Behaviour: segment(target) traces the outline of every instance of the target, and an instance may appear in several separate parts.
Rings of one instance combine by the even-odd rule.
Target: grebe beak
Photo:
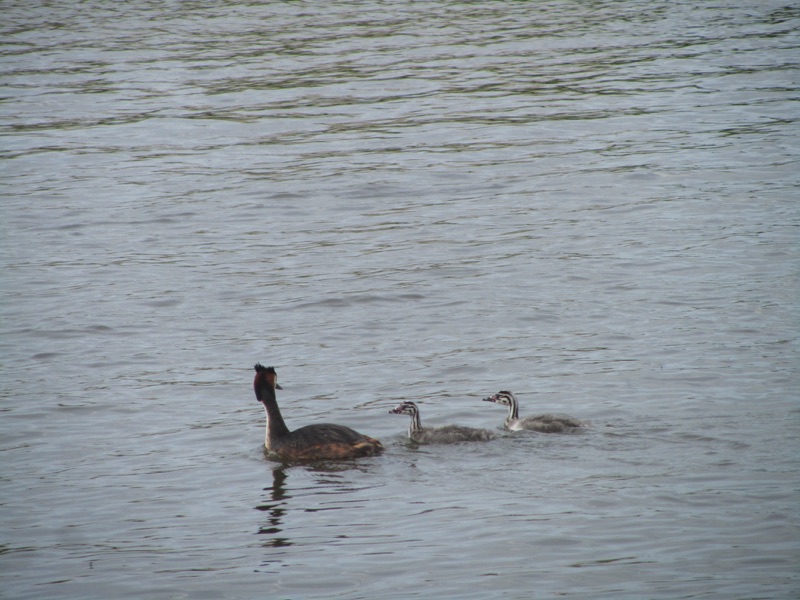
[[[275,388],[281,390],[283,390],[282,386],[276,382],[275,384]]]
[[[490,402],[494,402],[494,398],[492,397],[488,397],[481,399],[484,401]]]

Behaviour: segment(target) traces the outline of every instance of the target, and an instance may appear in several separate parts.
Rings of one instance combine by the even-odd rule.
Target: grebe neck
[[[515,396],[511,392],[508,395],[510,402],[508,415],[506,421],[509,422],[515,421],[519,419],[518,413],[519,409],[518,406],[518,402]]]
[[[409,437],[418,432],[422,431],[421,419],[418,410],[413,410],[411,414],[411,420],[408,431]]]
[[[256,388],[256,394],[258,399],[263,405],[265,409],[266,419],[266,427],[265,442],[268,449],[270,446],[270,439],[281,438],[289,435],[290,432],[284,421],[278,405],[274,385],[262,378],[258,378]]]

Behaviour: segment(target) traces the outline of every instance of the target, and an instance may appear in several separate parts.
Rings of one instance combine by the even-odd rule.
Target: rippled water
[[[546,2],[2,2],[2,354],[2,596],[12,598],[750,598],[796,598],[800,593],[798,269],[798,63],[800,12],[790,2]],[[279,398],[290,427],[323,420],[345,423],[384,440],[385,456],[340,465],[282,466],[263,456],[263,414],[251,391],[254,362],[276,365],[285,389]],[[402,399],[417,401],[425,423],[500,427],[505,411],[480,399],[503,388],[518,393],[522,414],[558,410],[592,422],[578,435],[513,434],[485,444],[409,447],[404,440],[407,418],[386,413]]]

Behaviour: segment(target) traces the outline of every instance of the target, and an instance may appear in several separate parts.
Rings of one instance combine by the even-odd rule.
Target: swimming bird
[[[265,449],[285,461],[302,461],[348,459],[376,455],[383,451],[383,445],[377,440],[357,432],[348,427],[331,423],[310,424],[290,432],[284,421],[277,403],[276,389],[282,389],[277,383],[277,374],[274,368],[255,364],[256,373],[253,384],[256,397],[264,406],[266,415]]]
[[[583,422],[567,415],[551,414],[544,414],[529,416],[520,419],[518,413],[518,402],[514,394],[509,391],[501,391],[482,400],[510,407],[505,422],[505,428],[511,431],[529,430],[547,433],[558,433],[572,431],[584,426]]]
[[[448,425],[432,428],[422,428],[418,405],[413,402],[406,400],[390,411],[390,414],[403,414],[411,416],[411,421],[408,431],[408,436],[411,440],[421,443],[451,443],[467,441],[490,441],[494,436],[492,431],[457,425]]]

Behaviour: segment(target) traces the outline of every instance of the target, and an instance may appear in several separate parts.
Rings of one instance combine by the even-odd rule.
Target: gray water
[[[419,598],[800,598],[800,436],[798,79],[800,10],[787,0],[688,3],[652,1],[192,2],[41,2],[2,0],[2,397],[1,596],[9,598],[281,598],[302,599]],[[280,465],[263,454],[263,413],[252,392],[252,364],[275,364],[284,390],[278,397],[290,428],[324,420],[346,424],[385,442],[385,455],[344,464]],[[425,425],[452,423],[500,429],[505,411],[480,399],[501,389],[514,390],[524,413],[561,411],[591,422],[584,433],[560,436],[520,432],[487,443],[412,447],[404,441],[407,419],[387,412],[401,400],[418,402]]]

